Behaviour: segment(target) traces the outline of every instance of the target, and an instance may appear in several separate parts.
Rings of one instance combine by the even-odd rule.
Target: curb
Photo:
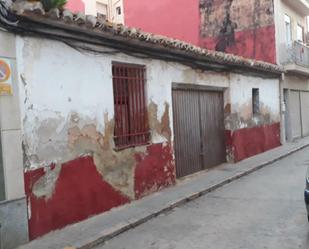
[[[309,146],[309,144],[304,144],[299,147],[292,150],[284,154],[280,155],[273,159],[269,160],[254,167],[253,168],[237,174],[207,188],[207,189],[202,190],[180,199],[172,203],[167,206],[163,207],[158,211],[145,216],[145,217],[135,220],[126,222],[119,226],[117,226],[102,234],[101,234],[99,238],[94,238],[91,240],[86,241],[81,245],[77,246],[76,249],[90,249],[99,245],[103,245],[107,241],[127,231],[147,222],[148,221],[162,214],[172,210],[177,207],[181,206],[202,196],[207,194],[243,177],[251,174],[269,165],[301,150]]]

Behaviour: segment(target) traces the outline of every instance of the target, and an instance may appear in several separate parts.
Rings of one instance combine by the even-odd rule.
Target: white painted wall
[[[279,79],[270,79],[266,80],[262,78],[239,75],[240,74],[231,74],[230,81],[230,87],[231,109],[231,113],[238,113],[241,118],[245,120],[249,120],[253,118],[252,101],[252,88],[258,88],[259,92],[260,108],[261,114],[270,114],[270,119],[274,122],[280,122],[280,100]],[[240,124],[240,128],[246,128],[246,122]]]
[[[104,114],[107,113],[110,120],[114,115],[111,62],[116,61],[146,65],[147,75],[147,95],[148,103],[155,102],[158,106],[158,120],[163,114],[166,102],[172,107],[172,83],[187,83],[227,88],[232,85],[231,97],[226,94],[226,101],[232,100],[234,110],[237,105],[247,101],[251,94],[247,95],[250,87],[261,86],[261,101],[270,106],[275,121],[279,117],[279,101],[277,97],[279,93],[278,80],[267,80],[259,78],[232,74],[230,78],[226,73],[203,72],[178,64],[149,59],[140,59],[122,54],[108,55],[96,55],[79,52],[60,42],[40,39],[18,37],[17,42],[17,52],[19,75],[19,84],[21,91],[21,106],[23,125],[23,132],[24,140],[28,147],[28,156],[30,160],[30,167],[35,168],[49,164],[53,162],[57,163],[72,160],[68,146],[68,136],[67,131],[73,113],[78,113],[84,124],[96,124],[98,131],[104,133]],[[160,143],[167,140],[153,133],[152,143]],[[170,107],[170,123],[172,129],[172,109]]]

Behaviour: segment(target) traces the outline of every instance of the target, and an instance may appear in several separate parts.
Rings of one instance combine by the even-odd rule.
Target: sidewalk
[[[181,205],[189,201],[197,198],[218,188],[264,167],[297,151],[309,146],[309,138],[305,138],[294,143],[290,143],[275,149],[248,159],[236,164],[225,164],[211,170],[198,173],[179,181],[176,186],[164,190],[127,205],[112,210],[106,213],[93,217],[81,222],[51,233],[41,238],[19,248],[22,249],[59,249],[66,248],[87,249],[112,238],[123,232],[135,227],[157,216],[162,213]]]

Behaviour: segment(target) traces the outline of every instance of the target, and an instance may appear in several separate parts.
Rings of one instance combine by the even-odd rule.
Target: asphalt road
[[[307,148],[250,175],[242,178],[194,201],[158,217],[107,242],[96,249],[217,249],[309,249],[309,230],[303,197],[306,170],[309,163],[309,149]]]

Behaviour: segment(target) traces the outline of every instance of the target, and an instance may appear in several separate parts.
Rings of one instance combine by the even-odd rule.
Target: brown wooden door
[[[206,169],[213,167],[226,162],[225,130],[224,123],[223,93],[214,91],[208,92],[203,90],[200,94],[201,121],[202,152],[203,160],[203,168]]]
[[[196,91],[184,90],[173,90],[173,103],[174,121],[175,143],[176,163],[177,167],[176,172],[177,177],[180,177],[192,174],[201,170],[202,170],[201,153],[201,138],[200,134],[199,109],[199,93]]]
[[[178,89],[173,89],[173,106],[174,128],[174,142],[176,161],[176,174],[178,178],[181,177],[192,174],[201,170],[215,166],[225,162],[226,158],[225,151],[223,105],[223,93],[216,91],[208,91],[176,88]]]

